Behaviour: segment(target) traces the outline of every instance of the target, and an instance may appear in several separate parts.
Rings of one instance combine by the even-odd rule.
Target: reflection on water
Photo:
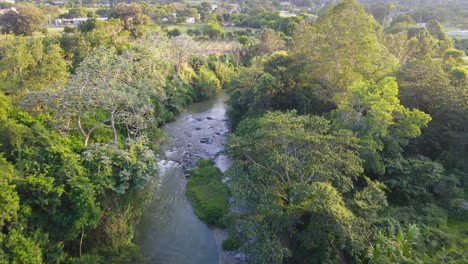
[[[141,246],[143,254],[149,259],[149,263],[174,264],[204,264],[219,263],[219,247],[216,243],[213,231],[195,216],[191,207],[185,196],[185,188],[186,180],[183,167],[191,166],[199,159],[214,159],[221,169],[227,168],[230,163],[229,159],[221,153],[226,140],[227,126],[223,95],[218,98],[200,103],[193,104],[173,122],[163,126],[169,137],[169,141],[167,145],[166,160],[160,162],[161,174],[161,183],[154,194],[153,200],[149,208],[145,211],[136,231],[136,241]]]

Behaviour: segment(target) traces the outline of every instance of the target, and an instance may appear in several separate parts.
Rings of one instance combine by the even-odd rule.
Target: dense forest
[[[228,114],[232,132],[226,147],[234,163],[224,175],[209,162],[201,161],[188,184],[187,196],[194,202],[195,213],[203,220],[230,230],[225,249],[245,253],[247,263],[468,263],[468,70],[466,38],[453,39],[446,35],[444,25],[466,29],[467,11],[462,1],[396,1],[391,6],[385,1],[310,1],[290,1],[287,8],[278,1],[233,1],[214,8],[208,3],[177,3],[162,1],[126,4],[112,1],[106,6],[89,8],[101,2],[66,2],[65,7],[41,4],[20,3],[0,17],[0,154],[0,263],[144,263],[145,259],[134,241],[134,229],[153,194],[158,192],[158,164],[167,136],[160,127],[175,118],[188,104],[212,98],[223,89],[228,95]],[[54,34],[55,26],[47,26],[46,19],[88,18],[77,26],[65,26],[59,34]],[[216,206],[204,196],[211,191],[216,192]],[[196,17],[196,27],[187,26],[186,17]],[[279,10],[298,13],[286,16],[280,15]]]
[[[233,236],[240,240],[252,263],[399,263],[463,263],[468,261],[466,219],[468,108],[467,68],[463,64],[463,52],[455,49],[437,21],[430,21],[425,28],[417,27],[409,15],[404,15],[396,18],[384,28],[378,25],[355,0],[345,0],[323,12],[312,26],[303,22],[295,28],[291,41],[282,46],[272,45],[280,42],[280,35],[272,33],[260,43],[269,51],[250,59],[250,66],[239,70],[239,75],[228,85],[230,114],[235,131],[228,146],[235,163],[227,172],[232,180],[232,192],[238,207],[245,209],[231,216]]]

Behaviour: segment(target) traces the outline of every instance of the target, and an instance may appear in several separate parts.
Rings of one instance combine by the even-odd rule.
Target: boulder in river
[[[207,144],[212,144],[212,140],[209,138],[202,138],[200,141],[200,143]]]

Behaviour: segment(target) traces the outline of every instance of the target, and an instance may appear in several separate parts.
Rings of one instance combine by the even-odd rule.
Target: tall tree
[[[408,144],[408,139],[415,138],[421,134],[421,128],[427,126],[427,123],[431,120],[430,116],[418,110],[410,110],[401,105],[398,98],[398,86],[394,78],[388,77],[378,83],[370,82],[356,84],[350,88],[351,96],[349,101],[340,105],[337,109],[332,112],[333,117],[336,127],[342,129],[349,129],[356,132],[364,149],[361,155],[366,160],[368,168],[375,173],[382,174],[386,171],[381,154],[386,146],[399,154],[402,150],[397,147],[402,147]],[[392,152],[387,149],[387,153]]]
[[[30,40],[23,37],[15,37],[11,35],[6,35],[0,42],[0,78],[4,81],[3,91],[11,93],[15,93],[27,91],[37,91],[45,89],[54,84],[58,88],[64,85],[68,77],[68,73],[67,64],[63,57],[63,52],[59,45],[49,41],[44,38],[38,38]]]
[[[378,35],[380,30],[378,25],[371,16],[366,14],[363,7],[354,0],[344,0],[333,6],[318,18],[315,27],[302,24],[297,30],[293,38],[292,54],[304,69],[301,74],[303,81],[310,84],[317,83],[322,87],[316,92],[318,96],[337,103],[348,97],[349,93],[347,89],[350,85],[362,81],[372,79],[379,80],[397,69],[398,62],[379,41]]]
[[[199,48],[198,45],[190,36],[186,35],[181,35],[171,38],[171,51],[172,51],[175,62],[177,73],[180,69],[183,64],[188,62],[193,55],[197,52]]]
[[[238,159],[228,171],[231,180],[232,192],[240,206],[246,210],[240,213],[238,223],[234,229],[239,233],[245,243],[244,248],[249,254],[251,263],[282,263],[291,252],[295,252],[293,260],[299,262],[304,260],[313,253],[319,261],[336,261],[345,248],[358,251],[366,232],[359,234],[359,229],[363,226],[362,219],[352,211],[353,204],[365,210],[374,211],[386,205],[383,185],[369,180],[367,187],[359,191],[354,188],[354,183],[362,173],[361,161],[358,154],[358,141],[350,131],[332,131],[329,122],[321,117],[298,116],[293,112],[286,113],[270,112],[259,118],[245,120],[240,123],[229,143],[229,149],[234,158]]]
[[[459,108],[463,105],[466,105],[468,93],[465,87],[457,87],[452,85],[449,75],[443,68],[440,60],[436,60],[429,58],[422,60],[414,60],[409,63],[400,69],[397,74],[397,78],[400,88],[400,97],[403,104],[408,107],[419,109],[430,114],[434,113],[436,110],[447,107],[452,108]]]
[[[164,91],[165,79],[170,68],[169,64],[162,59],[165,55],[160,49],[150,47],[145,43],[125,52],[121,56],[112,49],[98,49],[88,55],[64,89],[46,96],[47,104],[53,107],[56,115],[68,129],[77,129],[83,137],[83,143],[87,145],[91,136],[96,129],[101,127],[110,128],[113,142],[118,142],[119,128],[127,132],[127,136],[134,137],[157,121],[161,116],[162,106],[166,96]],[[39,99],[37,94],[32,94],[27,100],[33,101]]]
[[[0,17],[0,23],[2,26],[2,33],[13,33],[16,35],[32,35],[33,32],[39,30],[45,22],[45,17],[41,10],[32,4],[26,3],[28,4],[20,4],[16,6],[16,11],[10,11]]]

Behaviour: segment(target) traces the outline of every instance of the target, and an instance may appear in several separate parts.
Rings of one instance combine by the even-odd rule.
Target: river
[[[198,159],[209,159],[214,160],[219,168],[224,171],[230,166],[230,159],[223,154],[224,146],[227,138],[228,128],[225,105],[225,96],[222,94],[212,100],[192,104],[172,122],[162,126],[169,138],[167,144],[165,158],[160,161],[160,183],[153,195],[153,201],[145,211],[135,233],[135,240],[140,246],[144,256],[148,259],[148,263],[167,264],[190,264],[233,263],[221,249],[222,231],[209,227],[196,217],[190,204],[185,196],[186,175],[184,169],[193,165]]]

